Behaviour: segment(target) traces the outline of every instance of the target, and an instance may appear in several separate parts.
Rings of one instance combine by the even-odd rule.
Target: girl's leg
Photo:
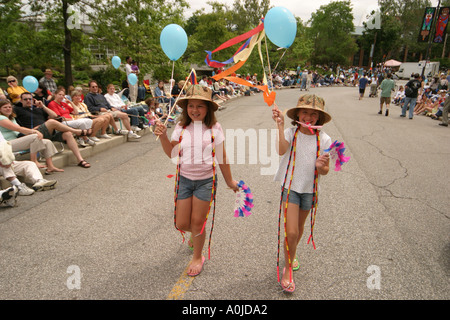
[[[297,247],[303,234],[305,222],[310,210],[301,210],[297,204],[289,203],[288,205],[286,221],[286,230],[287,242],[289,249],[289,256],[286,247],[286,239],[284,245],[285,261],[286,271],[281,281],[284,287],[288,286],[290,282],[289,259],[290,256],[291,266],[296,255]],[[285,207],[285,203],[283,201],[283,208]]]
[[[191,225],[192,240],[194,249],[194,254],[187,271],[188,274],[197,274],[201,272],[203,264],[203,258],[202,251],[204,246],[206,235],[205,229],[201,235],[200,233],[202,230],[208,211],[209,207],[209,201],[204,201],[197,198],[193,195],[192,200]]]

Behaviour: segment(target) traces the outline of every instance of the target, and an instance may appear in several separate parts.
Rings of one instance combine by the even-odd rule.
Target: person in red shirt
[[[87,143],[92,146],[96,143],[88,137],[92,134],[92,128],[93,120],[89,118],[85,118],[75,119],[72,117],[72,113],[78,114],[78,110],[74,111],[73,107],[65,102],[65,90],[62,88],[55,90],[54,99],[49,103],[48,108],[55,112],[59,116],[62,118],[62,123],[75,129],[80,129],[86,134],[82,134],[77,140],[80,146],[85,147]]]

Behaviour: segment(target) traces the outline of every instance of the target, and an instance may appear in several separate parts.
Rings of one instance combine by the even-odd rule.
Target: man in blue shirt
[[[359,100],[362,100],[365,92],[365,89],[369,81],[366,77],[366,76],[365,72],[361,78],[360,77],[359,84],[359,91],[360,95]]]

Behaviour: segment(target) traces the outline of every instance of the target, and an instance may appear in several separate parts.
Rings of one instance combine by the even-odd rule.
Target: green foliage
[[[120,70],[121,69],[116,69],[111,66],[108,66],[105,70],[101,70],[97,71],[92,74],[91,79],[96,81],[101,89],[102,89],[105,94],[107,91],[107,85],[111,83],[115,85],[121,86],[122,81],[127,79],[126,78],[126,73]]]
[[[311,27],[309,31],[314,43],[314,51],[315,55],[312,59],[313,63],[326,64],[334,64],[332,63],[347,65],[350,57],[356,53],[357,47],[355,40],[350,34],[354,31],[353,16],[350,0],[348,0],[346,1],[334,1],[326,5],[322,5],[312,16],[310,21]]]

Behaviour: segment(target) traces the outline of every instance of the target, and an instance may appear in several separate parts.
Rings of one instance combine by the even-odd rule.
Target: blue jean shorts
[[[191,180],[180,175],[179,189],[178,194],[178,200],[181,200],[189,198],[193,196],[203,201],[211,201],[211,196],[213,184],[213,177],[207,179],[201,180]],[[216,180],[216,187],[217,185],[217,178]]]
[[[301,210],[310,210],[312,206],[313,202],[313,193],[298,193],[292,190],[290,190],[289,197],[289,203],[290,203],[298,205]],[[283,192],[283,202],[286,202],[287,194],[287,189],[285,188]]]

